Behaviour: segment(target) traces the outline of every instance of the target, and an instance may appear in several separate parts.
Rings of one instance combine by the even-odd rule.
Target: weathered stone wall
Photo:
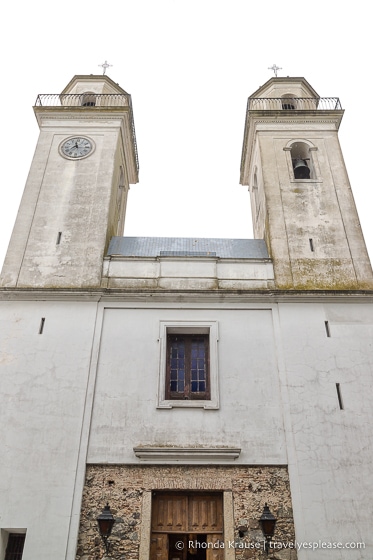
[[[233,493],[233,517],[236,560],[267,558],[262,549],[249,548],[249,544],[254,542],[263,543],[263,537],[258,522],[266,501],[277,520],[274,542],[283,543],[294,542],[295,538],[288,473],[286,467],[210,466],[112,466],[90,465],[87,469],[82,505],[81,520],[76,560],[97,560],[105,557],[103,544],[98,532],[96,519],[107,501],[116,520],[110,540],[110,559],[115,560],[134,560],[139,558],[140,538],[149,538],[149,534],[141,536],[142,508],[145,494],[154,489],[175,490],[219,490]],[[279,560],[296,560],[297,556],[295,549],[284,549],[270,552],[270,557]],[[229,521],[225,519],[225,529]]]

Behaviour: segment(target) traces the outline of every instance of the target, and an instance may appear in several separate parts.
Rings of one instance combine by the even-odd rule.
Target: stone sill
[[[233,461],[237,459],[241,452],[241,448],[201,448],[177,447],[173,448],[167,447],[139,447],[141,446],[133,448],[135,454],[141,461],[162,462],[206,461]]]

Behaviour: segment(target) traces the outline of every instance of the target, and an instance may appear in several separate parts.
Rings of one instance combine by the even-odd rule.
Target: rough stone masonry
[[[235,560],[267,558],[263,550],[263,536],[258,523],[266,501],[277,520],[275,535],[273,540],[280,548],[271,550],[270,558],[280,560],[297,560],[296,549],[287,547],[295,540],[288,471],[286,467],[210,466],[114,466],[89,465],[87,469],[82,505],[80,527],[76,560],[98,560],[105,556],[103,543],[99,534],[96,518],[108,502],[115,518],[115,522],[110,540],[110,559],[115,560],[135,560],[139,558],[140,540],[146,536],[141,534],[144,496],[154,490],[193,491],[209,490],[231,492],[233,500],[233,527]],[[229,522],[225,518],[224,527]],[[253,549],[253,542],[258,547]]]

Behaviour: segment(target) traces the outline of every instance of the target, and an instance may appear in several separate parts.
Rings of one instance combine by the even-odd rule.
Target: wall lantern
[[[266,502],[264,508],[259,521],[260,526],[262,531],[265,538],[265,546],[266,552],[268,555],[268,546],[274,534],[275,530],[276,522],[277,520],[271,512]]]
[[[98,528],[99,526],[99,531],[105,546],[106,553],[108,553],[109,547],[108,539],[110,536],[115,520],[112,514],[108,502],[102,512],[97,518]]]

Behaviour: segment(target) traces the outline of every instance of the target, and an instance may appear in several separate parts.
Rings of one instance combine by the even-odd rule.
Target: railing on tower
[[[89,111],[101,108],[108,108],[129,107],[129,112],[132,135],[134,146],[137,170],[139,169],[139,165],[133,114],[131,97],[130,94],[97,94],[90,92],[78,94],[38,94],[35,104],[36,107],[66,107],[70,108],[74,107]]]
[[[262,111],[277,111],[281,110],[290,111],[298,111],[296,110],[307,111],[324,110],[328,111],[333,110],[342,110],[342,107],[339,98],[334,97],[316,98],[282,97],[280,98],[249,98],[247,108],[248,111],[253,111],[257,110]]]

